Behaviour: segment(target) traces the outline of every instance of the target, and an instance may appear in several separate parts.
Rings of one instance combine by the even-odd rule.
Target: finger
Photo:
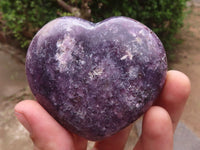
[[[158,105],[166,109],[168,112],[170,116],[173,123],[173,126],[174,132],[176,127],[182,113],[186,102],[188,98],[190,91],[191,86],[188,77],[182,73],[178,71],[174,71],[168,71],[165,85],[159,98],[156,102],[156,105]]]
[[[93,150],[123,150],[127,141],[130,131],[132,127],[132,125],[129,125],[129,126],[125,128],[116,134],[101,141],[96,142],[94,147]]]
[[[67,149],[74,150],[75,148],[81,150],[85,149],[87,144],[86,140],[83,139],[76,136],[74,136],[67,131],[61,126],[42,108],[40,104],[35,101],[30,100],[26,100],[19,103],[15,106],[15,112],[16,116],[21,123],[25,126],[30,133],[30,136],[33,141],[35,146],[38,147],[35,149],[44,150],[65,150]],[[78,144],[81,146],[76,148],[75,146],[78,146]]]
[[[157,106],[153,106],[148,110],[144,116],[143,121],[142,130],[142,134],[139,140],[134,149],[135,150],[172,150],[173,148],[173,128],[171,120],[169,115],[166,110],[161,107]]]

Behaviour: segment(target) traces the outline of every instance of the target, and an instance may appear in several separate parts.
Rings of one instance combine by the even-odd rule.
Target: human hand
[[[173,135],[177,125],[190,92],[190,82],[188,78],[183,73],[176,71],[168,71],[165,85],[158,99],[156,100],[155,105],[150,108],[144,115],[142,129],[142,133],[134,149],[135,150],[173,150]],[[87,144],[87,140],[70,132],[66,130],[61,126],[40,106],[38,102],[31,100],[26,100],[17,104],[15,108],[15,113],[18,119],[30,133],[30,136],[34,144],[36,150],[86,150]],[[93,150],[123,150],[129,135],[132,125],[130,125],[116,134],[101,141],[97,141],[94,146]]]

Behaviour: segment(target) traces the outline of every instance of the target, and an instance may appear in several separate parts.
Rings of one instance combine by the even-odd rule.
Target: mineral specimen
[[[163,86],[165,79],[167,67],[166,56],[165,51],[162,44],[156,35],[149,28],[137,21],[126,17],[113,17],[96,24],[74,17],[61,17],[50,22],[43,27],[34,37],[29,47],[26,60],[26,71],[28,80],[32,91],[39,103],[66,129],[90,140],[100,140],[116,133],[130,124],[143,114],[153,103],[158,96]]]

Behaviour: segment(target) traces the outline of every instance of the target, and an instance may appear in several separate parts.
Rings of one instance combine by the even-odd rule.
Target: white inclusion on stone
[[[60,48],[62,45],[62,40],[58,40],[56,44],[57,48]]]
[[[32,68],[31,67],[29,68],[30,74],[31,74],[35,73],[34,72]]]
[[[145,63],[148,63],[150,61],[149,57],[145,56],[144,55],[144,59],[143,57]]]
[[[127,54],[130,60],[132,60],[133,56],[130,51],[126,51]]]
[[[136,103],[135,107],[136,105],[136,108],[138,108],[142,105],[140,103]]]
[[[27,53],[26,59],[29,60],[32,58],[31,53],[29,50]],[[35,51],[37,50],[33,50],[33,52]]]
[[[135,30],[130,30],[129,33],[135,38],[137,36],[135,32]],[[132,27],[131,26],[131,28],[132,28]]]
[[[139,34],[142,34],[140,35],[145,36],[144,30],[142,28],[139,32]]]
[[[133,109],[135,109],[135,104],[136,106],[135,100],[136,98],[134,96],[125,94],[123,96],[125,101],[125,105],[126,104],[128,108],[132,110]]]
[[[67,35],[66,35],[63,40],[58,40],[56,44],[57,48],[57,52],[55,56],[55,60],[59,61],[58,62],[58,68],[60,72],[62,72],[66,71],[66,69],[68,61],[72,59],[71,50],[74,48],[75,44],[75,40]]]
[[[142,42],[142,39],[138,37],[136,37],[137,44],[138,42],[141,46]]]
[[[136,67],[131,66],[129,69],[128,74],[129,72],[129,77],[135,79],[138,77],[139,71],[139,67],[134,66]]]
[[[130,107],[128,108],[132,108],[132,106],[134,101],[134,97],[132,95],[126,98],[126,104]]]
[[[76,114],[79,118],[84,119],[85,119],[86,113],[87,112],[83,110],[85,109],[78,109],[76,112]]]
[[[121,60],[125,60],[128,56],[129,55],[124,55],[124,56],[119,59]]]
[[[160,59],[164,62],[166,58],[165,56],[164,56]]]
[[[136,37],[136,34],[133,32],[131,32],[131,35],[134,37]]]
[[[78,48],[81,50],[79,51],[83,51],[84,50],[83,45],[84,42],[82,40],[80,43],[79,41]]]
[[[103,72],[104,68],[100,67],[97,68],[93,70],[93,71],[88,73],[90,79],[92,79],[96,76],[100,76]]]
[[[133,56],[130,51],[127,50],[126,53],[127,54],[123,56],[119,59],[121,60],[125,60],[126,58],[130,58],[128,59],[132,60]]]
[[[82,60],[79,60],[80,64],[84,65],[86,62]]]
[[[66,26],[65,30],[68,32],[70,32],[72,29],[72,27],[70,26]]]

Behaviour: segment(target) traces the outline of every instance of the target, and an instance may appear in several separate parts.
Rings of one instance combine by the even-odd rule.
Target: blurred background
[[[57,17],[64,16],[74,16],[83,18],[95,22],[100,21],[112,16],[125,16],[130,17],[142,22],[150,28],[159,36],[165,47],[168,58],[169,69],[174,69],[182,71],[190,78],[192,85],[192,91],[177,129],[174,138],[174,150],[199,150],[200,148],[200,88],[200,28],[200,0],[117,0],[37,0],[33,1],[23,0],[0,0],[0,150],[30,150],[34,148],[26,130],[19,124],[14,115],[14,106],[20,101],[24,99],[34,99],[28,86],[25,73],[25,57],[28,46],[35,33],[45,24],[49,21]],[[138,138],[141,132],[141,119],[135,122],[125,149],[128,150],[132,149]],[[92,143],[89,144],[91,148]]]

